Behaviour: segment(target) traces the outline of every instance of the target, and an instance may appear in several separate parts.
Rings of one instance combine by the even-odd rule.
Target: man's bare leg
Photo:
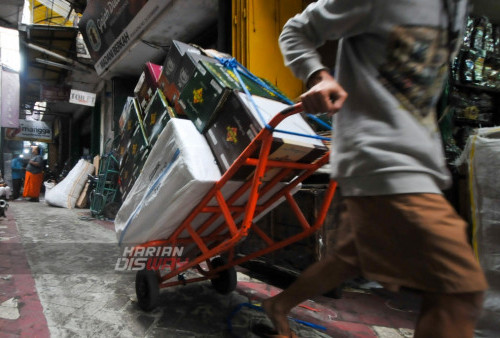
[[[345,280],[358,276],[359,272],[358,268],[346,263],[335,256],[328,256],[323,259],[315,263],[306,269],[292,285],[279,294],[271,298],[264,300],[262,305],[266,313],[272,322],[278,334],[288,336],[290,335],[290,328],[288,322],[287,316],[293,307],[308,299],[317,295],[323,294],[337,287]]]
[[[422,301],[422,306],[416,328],[414,338],[448,338],[473,338],[475,325],[482,308],[483,294],[481,291],[476,293],[445,294],[433,293],[424,293]]]

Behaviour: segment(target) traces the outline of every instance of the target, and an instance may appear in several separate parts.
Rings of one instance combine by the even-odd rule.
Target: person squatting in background
[[[293,285],[281,293],[262,302],[264,309],[275,326],[276,334],[286,337],[293,336],[286,317],[290,310],[304,300],[338,287],[344,280],[360,276],[379,282],[389,290],[396,291],[402,286],[422,291],[422,302],[414,337],[473,337],[475,324],[481,309],[483,291],[489,286],[466,237],[466,224],[442,195],[442,189],[449,187],[451,180],[445,162],[436,116],[435,104],[440,95],[447,72],[447,67],[466,16],[466,0],[318,0],[286,23],[280,37],[280,45],[286,64],[310,88],[300,98],[307,113],[328,112],[335,115],[331,162],[331,178],[337,181],[345,198],[336,242],[331,253],[304,271]],[[323,64],[317,49],[327,41],[340,39],[334,78]]]

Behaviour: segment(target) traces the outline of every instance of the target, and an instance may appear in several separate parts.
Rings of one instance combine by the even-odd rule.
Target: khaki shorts
[[[443,196],[436,194],[405,194],[399,195],[368,197],[345,197],[344,208],[340,217],[340,224],[335,237],[334,254],[344,261],[359,268],[365,278],[379,282],[391,290],[396,291],[403,286],[430,292],[453,293],[460,293],[482,291],[488,287],[485,277],[474,255],[466,234],[466,224],[457,214]]]

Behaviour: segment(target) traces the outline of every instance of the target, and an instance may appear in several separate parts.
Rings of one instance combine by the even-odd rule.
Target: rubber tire
[[[148,312],[154,309],[158,305],[159,297],[159,277],[156,271],[148,270],[144,269],[137,272],[136,276],[135,285],[137,298],[139,307],[144,311]]]
[[[236,270],[234,266],[219,272],[217,277],[211,279],[212,285],[217,292],[221,294],[227,294],[235,290],[237,285],[237,275]],[[211,260],[212,268],[217,268],[222,266],[226,264],[226,260],[221,257],[217,257]]]

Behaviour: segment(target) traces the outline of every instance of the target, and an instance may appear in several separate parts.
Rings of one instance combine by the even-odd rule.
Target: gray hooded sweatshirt
[[[305,11],[289,20],[286,24],[280,37],[280,46],[286,63],[297,77],[305,81],[315,72],[325,68],[316,49],[327,40],[340,39],[336,63],[335,78],[349,95],[341,110],[335,115],[331,161],[331,177],[338,181],[345,196],[371,196],[408,193],[439,193],[450,184],[450,176],[445,163],[440,136],[436,120],[435,105],[439,97],[446,74],[450,53],[448,31],[461,27],[464,20],[466,2],[458,0],[451,9],[440,0],[320,0],[307,7]],[[448,17],[455,17],[449,23]]]

